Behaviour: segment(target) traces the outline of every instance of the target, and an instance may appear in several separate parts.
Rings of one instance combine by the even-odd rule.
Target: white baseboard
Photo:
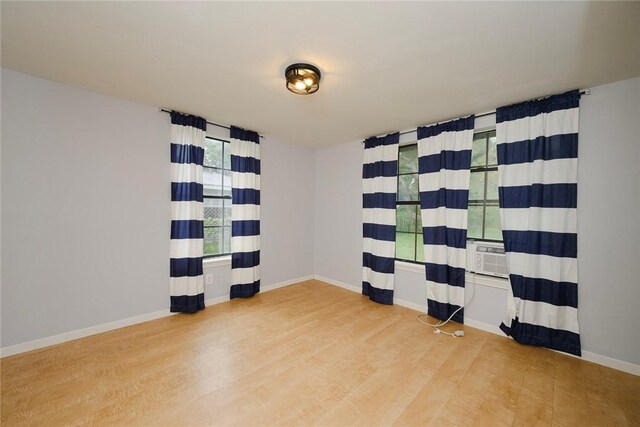
[[[312,277],[316,280],[321,281],[325,283],[339,287],[352,291],[352,292],[361,293],[361,288],[343,282],[317,275],[315,275]]]
[[[405,300],[397,298],[394,298],[394,304],[407,308],[423,313],[427,312],[426,311],[426,304],[424,305],[416,304],[412,302]]]
[[[167,309],[135,316],[115,321],[63,333],[22,343],[0,348],[0,357],[5,357],[50,346],[101,333],[176,314]],[[640,365],[623,361],[588,351],[583,351],[581,359],[635,375],[640,376]],[[360,294],[362,288],[332,279],[317,275],[309,275],[261,287],[261,292],[266,292],[308,280],[315,279],[331,285],[343,288]],[[492,333],[508,339],[497,326],[488,324],[467,318],[464,322],[466,326]],[[423,306],[412,302],[396,298],[393,303],[420,312],[426,311]],[[210,306],[229,301],[229,296],[221,296],[205,300],[205,305]]]
[[[359,287],[351,285],[332,279],[317,275],[314,275],[314,279],[320,281],[339,287],[343,288],[356,293],[361,293],[362,289]],[[393,302],[398,305],[418,311],[423,312],[425,311],[425,307],[415,303],[408,301],[402,299],[394,298]]]
[[[582,358],[558,351],[558,353],[594,363],[638,376],[640,376],[640,365],[635,364],[605,356],[595,353],[587,351],[582,351]],[[477,321],[469,318],[465,318],[465,326],[491,333],[498,335],[507,339],[511,339],[504,334],[498,326]],[[342,282],[314,274],[314,279],[355,292],[361,293],[361,288]],[[395,304],[421,312],[425,312],[425,307],[408,301],[394,298],[394,304]]]
[[[474,320],[469,318],[464,318],[464,325],[487,332],[495,334],[503,337],[508,338],[502,331],[498,326]]]
[[[37,339],[1,348],[0,353],[1,357],[5,357],[50,346],[101,333],[160,318],[169,316],[175,314],[170,312],[168,308],[157,312],[148,313],[127,318],[67,332],[47,337]]]
[[[177,314],[169,311],[169,309],[165,309],[149,313],[143,314],[115,321],[54,335],[0,348],[0,357],[5,357],[42,348],[109,331]],[[314,277],[310,275],[261,287],[261,292],[267,292],[279,288],[312,279]],[[204,300],[206,306],[210,306],[229,301],[229,295]]]
[[[230,301],[230,297],[227,295],[223,296],[221,296],[213,298],[207,299],[205,299],[205,307],[214,305]]]
[[[261,286],[261,292],[265,292],[273,290],[279,288],[288,286],[305,281],[311,280],[315,277],[312,275],[304,276],[284,281],[276,283],[271,285]]]
[[[608,367],[638,376],[640,376],[640,365],[635,364],[628,362],[612,358],[606,356],[591,352],[587,351],[582,351],[582,357],[573,356],[569,354],[569,356],[575,357],[584,360],[607,367]],[[560,354],[566,354],[565,352]]]

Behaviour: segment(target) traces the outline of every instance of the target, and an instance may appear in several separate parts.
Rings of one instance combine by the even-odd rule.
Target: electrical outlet
[[[205,284],[208,285],[212,285],[213,283],[213,275],[211,274],[206,274],[205,277]]]

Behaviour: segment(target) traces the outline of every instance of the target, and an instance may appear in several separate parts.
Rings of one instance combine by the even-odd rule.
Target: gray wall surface
[[[290,280],[313,275],[313,237],[315,161],[315,149],[293,145],[273,139],[261,139],[261,286],[267,286]],[[205,298],[228,296],[231,279],[230,265],[207,267],[205,263],[205,274],[213,274],[214,284],[205,286]],[[228,140],[228,131],[214,126],[208,126],[207,132],[209,136]]]
[[[579,319],[584,349],[603,355],[640,365],[640,309],[640,214],[640,77],[593,88],[590,95],[581,98],[579,147],[578,190],[578,269],[579,291]]]
[[[640,312],[636,306],[640,299],[640,194],[640,77],[594,88],[590,95],[581,98],[579,163],[578,230],[579,319],[584,350],[640,365],[640,335],[637,331],[640,320]],[[362,149],[360,141],[318,149],[316,156],[316,208],[314,266],[314,274],[360,287],[362,251],[361,230],[361,179]],[[467,301],[473,293],[473,298],[465,309],[466,319],[496,326],[502,321],[506,311],[507,290],[468,283]],[[426,298],[426,286],[423,274],[396,269],[396,298],[424,306]]]
[[[168,118],[151,107],[124,101],[3,69],[1,77],[2,151],[2,222],[1,227],[2,261],[2,347],[159,310],[168,306],[168,295],[170,199],[169,170],[170,155],[167,139],[170,130]]]
[[[1,343],[3,347],[169,308],[170,151],[169,146],[170,128],[168,116],[155,108],[2,69],[1,244]],[[312,240],[314,169],[314,150],[267,139],[262,141],[262,282],[264,286],[313,274]],[[214,284],[205,288],[205,299],[228,294],[231,267],[227,265],[207,270],[214,273]],[[216,127],[207,133],[226,138]]]
[[[2,69],[1,192],[1,343],[3,347],[168,308],[168,234],[170,218],[169,151],[169,119],[157,109]],[[640,222],[636,221],[640,210],[640,77],[595,88],[581,100],[579,171],[579,317],[584,350],[640,365],[640,313],[635,306],[640,299]],[[362,148],[359,141],[315,150],[268,138],[261,141],[262,173],[262,285],[266,286],[314,274],[356,286],[361,284],[361,178]],[[465,310],[467,319],[498,326],[506,310],[506,290],[470,284],[468,295],[474,297]],[[396,297],[423,306],[427,297],[423,274],[397,269]],[[205,268],[215,281],[204,290],[206,299],[228,295],[230,265]],[[209,126],[209,135],[226,139],[229,132]]]

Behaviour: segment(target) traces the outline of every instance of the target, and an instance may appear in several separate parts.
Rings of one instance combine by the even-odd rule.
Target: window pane
[[[486,200],[498,200],[498,171],[487,171],[487,191]]]
[[[500,226],[499,207],[494,205],[488,205],[486,208],[486,216],[485,223],[486,221],[485,236],[486,239],[499,240],[503,239]]]
[[[223,226],[231,226],[231,217],[232,201],[227,199],[228,200],[223,200],[224,216]]]
[[[204,227],[213,226],[221,226],[222,224],[223,201],[220,199],[212,199],[204,198]]]
[[[489,133],[488,146],[488,165],[497,165],[497,157],[496,138],[495,131]]]
[[[206,166],[222,168],[223,167],[222,150],[223,141],[207,138],[205,140],[205,152],[204,165]]]
[[[408,260],[415,260],[415,233],[408,233],[396,232],[396,258]]]
[[[486,165],[486,135],[483,133],[476,135],[474,137],[472,148],[472,155],[471,166],[482,166]]]
[[[213,227],[209,228],[204,228],[204,255],[217,255],[221,253],[223,248],[222,241],[222,227]]]
[[[420,205],[418,205],[416,206],[417,214],[417,232],[420,233],[422,232],[422,223],[421,210]]]
[[[222,170],[214,169],[203,168],[203,189],[204,195],[215,196],[222,196]]]
[[[231,253],[231,227],[223,227],[223,253]]]
[[[231,189],[231,172],[227,170],[221,172],[223,172],[223,196],[230,197],[232,192]]]
[[[468,227],[467,238],[476,238],[480,239],[483,238],[482,233],[483,211],[483,206],[477,206],[470,205],[468,208]]]
[[[225,142],[223,143],[224,155],[223,164],[223,168],[226,169],[230,170],[231,169],[230,150],[230,144],[229,142]]]
[[[396,219],[397,223],[396,227],[397,231],[404,232],[415,232],[416,222],[416,205],[398,205],[396,211]]]
[[[484,188],[485,172],[470,172],[470,179],[469,200],[484,200]]]
[[[411,174],[409,175],[400,175],[398,178],[398,194],[397,196],[399,201],[418,201],[418,174]]]
[[[425,262],[424,251],[423,239],[423,235],[418,233],[417,237],[416,246],[416,261],[423,262]]]
[[[399,174],[412,173],[418,173],[418,160],[417,145],[410,145],[406,146],[400,147],[399,152]]]

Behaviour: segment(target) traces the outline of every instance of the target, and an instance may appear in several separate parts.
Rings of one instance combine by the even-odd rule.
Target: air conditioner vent
[[[501,244],[495,244],[480,242],[474,242],[469,249],[472,250],[473,256],[473,269],[476,273],[500,277],[508,277],[508,273],[506,263],[506,258],[504,249]]]

